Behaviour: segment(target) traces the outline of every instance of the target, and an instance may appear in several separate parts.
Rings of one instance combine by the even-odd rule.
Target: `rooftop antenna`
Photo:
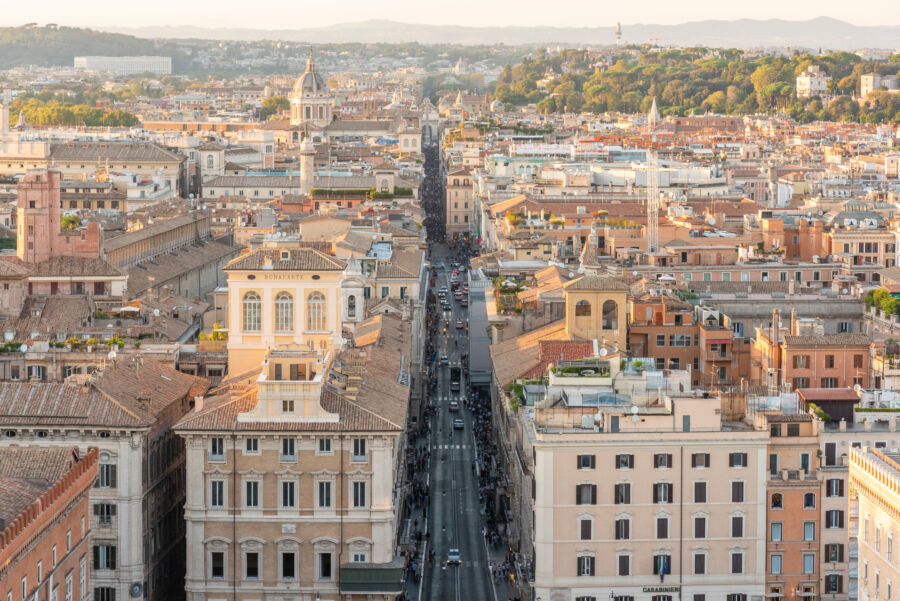
[[[616,30],[615,34],[616,44],[617,49],[621,44],[622,31],[620,22],[617,22]]]

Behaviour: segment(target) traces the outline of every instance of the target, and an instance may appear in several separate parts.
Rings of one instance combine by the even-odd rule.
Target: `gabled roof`
[[[586,276],[563,285],[566,290],[614,291],[629,291],[631,287],[630,283],[620,278],[605,276]]]
[[[55,256],[34,265],[30,277],[121,277],[126,274],[102,258],[77,257],[73,256]]]
[[[286,251],[279,249],[258,249],[235,259],[224,268],[227,271],[250,270],[263,270],[268,259],[272,270],[281,271],[342,271],[345,267],[345,262],[340,259],[317,250],[306,248],[299,248]],[[282,252],[288,252],[287,258],[282,258]]]

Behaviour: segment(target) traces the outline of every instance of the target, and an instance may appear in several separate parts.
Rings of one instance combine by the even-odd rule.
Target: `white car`
[[[461,565],[461,557],[459,549],[454,548],[448,550],[447,561],[447,565]]]

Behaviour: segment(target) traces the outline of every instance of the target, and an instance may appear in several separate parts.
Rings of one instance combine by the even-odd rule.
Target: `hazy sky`
[[[860,25],[900,25],[900,3],[896,0],[862,0],[851,2],[832,0],[757,0],[749,2],[646,0],[606,2],[599,0],[519,0],[512,2],[473,0],[347,0],[331,1],[309,0],[265,0],[256,2],[209,0],[154,0],[150,2],[95,0],[45,0],[39,3],[7,2],[0,18],[0,25],[19,25],[32,22],[79,26],[195,25],[217,27],[246,27],[268,29],[288,29],[323,26],[351,21],[381,18],[413,23],[469,25],[498,25],[607,26],[619,21],[624,23],[672,24],[705,19],[774,18],[797,20],[820,16],[829,16]]]

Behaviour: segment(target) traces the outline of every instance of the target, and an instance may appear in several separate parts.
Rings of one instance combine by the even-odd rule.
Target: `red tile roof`
[[[799,388],[797,391],[802,399],[806,401],[818,402],[823,401],[847,401],[858,402],[860,399],[859,394],[851,388]]]
[[[544,374],[551,363],[557,363],[562,360],[576,360],[593,356],[593,343],[589,341],[543,340],[539,344],[539,362],[521,377],[529,379],[540,379]]]

